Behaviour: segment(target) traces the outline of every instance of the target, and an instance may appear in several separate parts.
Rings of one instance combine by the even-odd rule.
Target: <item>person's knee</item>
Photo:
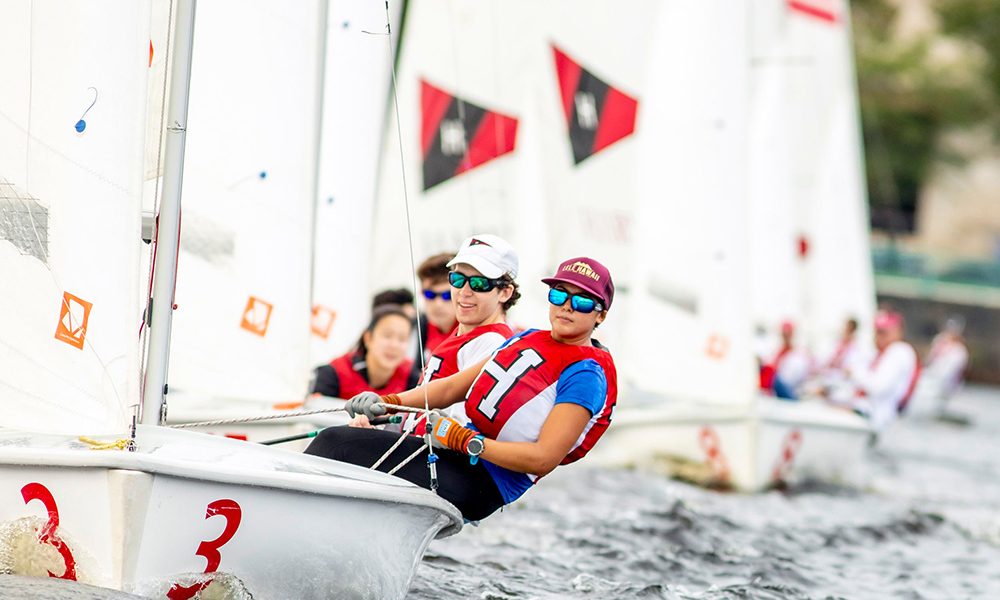
[[[349,443],[354,436],[352,432],[355,428],[354,427],[328,427],[315,436],[303,453],[331,458],[338,458],[336,455],[338,449],[344,446],[345,443]]]

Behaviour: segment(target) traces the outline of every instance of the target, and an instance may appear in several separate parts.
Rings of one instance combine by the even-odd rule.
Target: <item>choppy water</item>
[[[869,484],[862,490],[817,487],[753,495],[712,492],[650,474],[559,468],[514,506],[453,538],[433,542],[407,599],[731,599],[931,599],[1000,598],[1000,389],[969,388],[950,405],[953,412],[967,416],[972,424],[966,427],[914,416],[898,423],[870,457]]]
[[[494,600],[607,599],[789,600],[810,599],[1000,599],[1000,388],[970,388],[952,403],[952,412],[967,416],[972,424],[966,427],[913,416],[898,423],[870,458],[869,484],[862,490],[816,487],[752,495],[712,492],[645,473],[588,470],[581,466],[559,468],[515,505],[452,538],[433,542],[419,570],[407,600],[468,599]],[[0,579],[0,598],[125,600],[130,595],[102,595],[85,587],[45,589],[55,581]]]

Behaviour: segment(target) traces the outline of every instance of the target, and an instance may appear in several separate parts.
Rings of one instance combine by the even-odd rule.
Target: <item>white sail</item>
[[[789,94],[791,70],[800,68],[787,46],[784,0],[765,0],[754,3],[750,35],[749,112],[747,134],[747,200],[749,209],[748,230],[750,238],[751,306],[754,325],[775,333],[783,321],[788,319],[800,325],[802,318],[801,256],[800,247],[801,231],[799,213],[804,205],[804,199],[796,195],[792,180],[792,154]]]
[[[6,29],[0,40],[4,77],[0,92],[0,283],[0,408],[0,425],[23,430],[89,434],[127,431],[139,393],[139,254],[139,242],[150,34],[150,3],[122,0],[69,3],[45,0],[29,3],[6,0],[0,3]]]
[[[659,399],[696,401],[727,405],[747,405],[754,395],[754,367],[749,345],[749,312],[746,302],[748,285],[744,188],[744,153],[747,73],[745,11],[728,2],[666,2],[658,19],[640,121],[637,178],[638,202],[633,285],[625,305],[626,341],[617,357],[621,379],[642,395],[654,394]]]
[[[519,326],[547,327],[547,306],[539,279],[550,274],[561,260],[585,253],[603,260],[622,282],[626,282],[634,196],[635,143],[629,136],[635,126],[636,98],[643,84],[653,2],[614,7],[602,2],[569,3],[499,2],[465,3],[439,1],[415,3],[409,9],[399,68],[399,108],[416,262],[434,252],[455,251],[462,239],[480,231],[504,236],[519,252],[522,299],[511,313],[511,321]],[[405,240],[406,226],[395,116],[391,115],[382,162],[376,231],[388,239]],[[373,271],[385,282],[409,283],[410,263],[404,247],[375,243]],[[582,123],[586,140],[574,151],[574,123]],[[594,44],[594,40],[616,40],[631,36],[630,44]],[[606,106],[625,107],[610,118],[600,112]],[[604,138],[594,142],[599,121]],[[622,176],[616,179],[606,177],[612,171]]]
[[[389,105],[392,57],[386,33],[387,10],[384,4],[373,2],[332,3],[330,10],[327,44],[322,146],[316,215],[313,278],[313,316],[310,349],[311,365],[322,364],[348,350],[367,323],[370,311],[369,281],[375,279],[367,259],[373,239],[372,225],[381,148]],[[403,2],[392,2],[389,6],[393,50],[398,48]],[[386,243],[381,233],[375,238],[378,243]],[[392,163],[398,170],[398,160]]]
[[[397,72],[399,129],[391,106],[381,160],[372,249],[372,289],[411,285],[412,269],[407,237],[412,230],[414,263],[439,252],[455,252],[464,238],[479,232],[500,235],[519,250],[521,283],[542,271],[531,267],[532,259],[545,262],[540,253],[528,253],[523,249],[544,244],[537,227],[540,204],[540,182],[537,164],[525,160],[525,115],[533,101],[533,63],[540,54],[548,62],[552,54],[534,32],[531,3],[458,3],[436,0],[409,5]],[[545,324],[536,316],[525,320],[534,327]],[[403,158],[409,211],[404,203]]]
[[[801,214],[806,253],[803,259],[803,305],[807,338],[819,345],[834,340],[849,317],[858,319],[862,327],[860,339],[870,339],[875,302],[869,243],[867,199],[862,158],[859,110],[851,44],[849,6],[841,0],[791,2],[788,6],[787,35],[790,52],[799,66],[790,70],[791,78],[789,113],[791,119],[793,183],[796,197],[801,199],[804,209]]]
[[[180,249],[168,379],[171,390],[186,396],[280,402],[301,400],[306,392],[309,370],[311,252],[316,160],[318,60],[318,2],[299,2],[285,7],[264,1],[202,3],[197,14],[184,178]]]

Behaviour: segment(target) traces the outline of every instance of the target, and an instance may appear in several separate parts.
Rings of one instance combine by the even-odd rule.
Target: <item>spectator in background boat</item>
[[[370,322],[353,350],[316,369],[309,393],[338,398],[349,398],[365,391],[372,391],[381,394],[394,394],[413,388],[419,381],[419,370],[407,356],[407,348],[413,325],[412,321],[399,305],[387,304],[374,309]]]
[[[514,333],[505,322],[506,314],[521,296],[515,281],[518,271],[518,258],[516,252],[506,241],[495,235],[484,234],[466,238],[455,257],[448,262],[451,297],[458,325],[455,331],[434,349],[423,370],[421,384],[452,375],[487,358]],[[424,435],[425,418],[410,414],[403,428],[418,435]],[[443,410],[449,416],[464,425],[468,422],[463,402]]]
[[[931,347],[924,361],[924,366],[920,381],[920,391],[934,397],[938,404],[938,410],[943,409],[948,400],[962,387],[965,372],[968,366],[969,354],[963,338],[964,328],[964,319],[960,316],[953,316],[948,319],[943,330],[933,339]]]
[[[913,392],[919,373],[919,362],[915,349],[903,340],[905,321],[899,313],[881,309],[875,316],[875,343],[877,354],[868,367],[849,374],[855,387],[853,397],[831,397],[834,402],[851,407],[868,418],[875,433],[882,434],[905,408]]]
[[[561,464],[573,462],[584,456],[609,426],[617,395],[615,366],[610,353],[591,338],[595,328],[605,320],[613,300],[614,287],[609,271],[595,260],[582,257],[563,261],[552,278],[542,279],[548,290],[550,331],[529,330],[513,337],[491,357],[453,375],[402,394],[383,396],[367,393],[352,398],[346,405],[356,427],[329,427],[315,438],[305,452],[370,467],[398,440],[392,433],[366,427],[368,420],[385,413],[392,405],[441,409],[464,401],[471,426],[465,427],[436,410],[432,412],[429,437],[434,446],[444,447],[435,463],[439,480],[438,493],[471,520],[481,519],[524,494],[537,480]],[[407,462],[396,474],[427,489],[431,488],[428,465],[424,460]],[[425,442],[409,435],[394,452],[400,457],[409,456]],[[393,455],[378,468],[387,472],[402,460]]]
[[[847,380],[848,374],[863,368],[864,354],[856,338],[859,322],[854,318],[849,318],[845,323],[841,337],[831,354],[819,363],[818,376],[824,380],[828,385],[834,385]]]
[[[420,339],[423,345],[423,361],[419,360],[418,354],[414,353],[415,362],[425,364],[431,353],[444,339],[453,334],[457,326],[455,304],[451,301],[452,289],[448,279],[450,271],[448,264],[456,255],[449,253],[443,253],[432,256],[424,261],[417,269],[417,275],[420,281],[424,302],[425,313],[419,316]]]
[[[773,358],[764,365],[761,370],[761,388],[772,392],[777,398],[797,400],[799,388],[809,374],[811,360],[806,352],[796,347],[792,343],[795,331],[794,323],[786,320],[781,326],[781,346]]]
[[[386,290],[375,295],[372,302],[372,311],[380,306],[390,304],[398,305],[415,324],[416,322],[417,312],[414,303],[414,297],[411,291],[405,288],[400,288]]]

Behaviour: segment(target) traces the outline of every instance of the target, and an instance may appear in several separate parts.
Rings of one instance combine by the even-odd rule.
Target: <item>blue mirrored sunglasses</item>
[[[583,313],[590,313],[596,309],[600,312],[604,310],[603,305],[595,299],[579,295],[571,295],[566,291],[553,288],[549,290],[548,297],[549,302],[556,306],[563,306],[568,299],[570,299],[572,310]]]
[[[475,292],[488,292],[492,290],[496,287],[504,287],[507,283],[502,279],[493,279],[482,276],[469,276],[456,272],[451,272],[449,275],[449,282],[455,289],[461,289],[465,284],[467,280],[471,290]]]
[[[451,290],[446,290],[442,292],[438,293],[428,289],[423,290],[424,297],[428,300],[433,300],[439,296],[445,301],[451,301]]]

